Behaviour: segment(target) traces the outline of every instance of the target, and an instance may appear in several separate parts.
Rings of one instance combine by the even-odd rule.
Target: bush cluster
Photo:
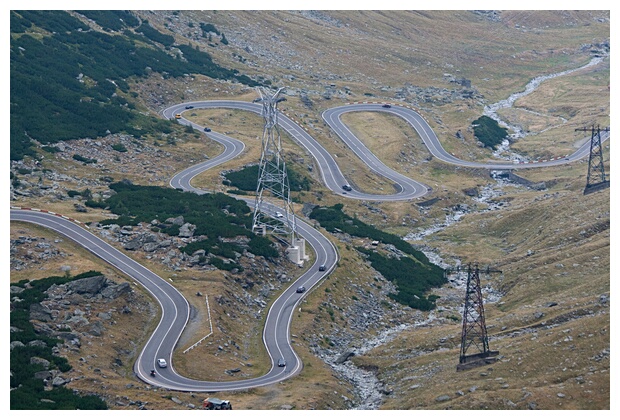
[[[420,310],[429,310],[434,308],[436,297],[425,297],[426,293],[433,287],[437,287],[445,282],[442,269],[429,261],[423,253],[417,250],[413,246],[396,235],[384,232],[359,220],[348,215],[342,211],[343,205],[339,203],[330,207],[315,207],[309,216],[316,220],[327,230],[333,232],[344,232],[357,237],[363,237],[393,245],[408,256],[399,260],[388,258],[374,251],[358,248],[368,259],[374,268],[386,278],[396,284],[399,293],[389,296],[398,302]]]
[[[343,204],[339,203],[329,207],[315,207],[308,217],[316,220],[327,230],[331,232],[336,232],[341,231],[357,237],[364,237],[384,243],[393,245],[399,250],[412,256],[419,262],[423,264],[430,264],[429,260],[422,252],[415,249],[412,245],[396,235],[382,231],[356,218],[350,216],[343,212]]]
[[[256,191],[259,174],[259,165],[250,165],[240,170],[227,173],[225,177],[229,184],[242,191]],[[289,182],[290,191],[310,191],[310,180],[287,166],[286,172]]]
[[[435,308],[435,300],[439,297],[435,295],[425,296],[431,288],[438,287],[445,283],[442,269],[434,264],[421,264],[413,259],[408,257],[401,257],[400,259],[390,258],[372,250],[367,250],[360,247],[358,250],[366,256],[371,263],[372,267],[378,271],[387,279],[395,284],[398,290],[396,294],[389,294],[391,298],[400,303],[420,310],[427,311]]]
[[[181,251],[191,254],[199,249],[227,258],[234,258],[234,252],[242,253],[243,249],[232,243],[223,242],[219,238],[233,238],[237,236],[249,237],[248,249],[251,253],[273,259],[279,255],[272,242],[267,238],[255,235],[251,230],[252,222],[251,210],[245,202],[221,193],[199,195],[168,188],[134,185],[128,182],[118,182],[109,185],[116,193],[100,203],[121,217],[117,219],[107,219],[100,222],[102,224],[136,225],[141,222],[149,223],[154,219],[161,221],[179,216],[183,216],[185,222],[196,225],[195,235],[206,235],[208,239],[186,245]],[[178,235],[178,227],[162,227],[161,232]]]
[[[78,154],[74,154],[72,157],[74,160],[85,163],[85,164],[96,163],[97,163],[97,160],[84,157]]]
[[[501,144],[504,139],[508,136],[508,131],[504,128],[500,127],[496,121],[487,116],[482,116],[471,123],[474,129],[474,134],[479,141],[483,143],[485,147],[496,148],[497,145]]]

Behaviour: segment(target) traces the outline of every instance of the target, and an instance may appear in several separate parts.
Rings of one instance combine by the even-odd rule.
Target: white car
[[[280,212],[279,211],[275,213],[275,216],[278,218],[282,218],[285,216]]]
[[[157,363],[160,368],[165,368],[167,367],[167,363],[165,359],[161,358],[163,359],[157,359]]]

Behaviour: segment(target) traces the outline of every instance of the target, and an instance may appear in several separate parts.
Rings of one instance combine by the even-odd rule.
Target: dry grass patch
[[[28,259],[30,267],[19,271],[15,270],[10,271],[11,282],[16,282],[25,279],[36,279],[53,276],[64,276],[68,274],[60,268],[66,266],[70,267],[69,275],[74,275],[92,270],[101,272],[113,281],[127,281],[127,277],[108,264],[93,255],[78,244],[58,233],[52,230],[28,223],[11,221],[10,226],[10,239],[15,240],[22,236],[38,239],[29,245],[20,245],[17,250],[16,256],[21,259],[28,253],[35,254],[34,258]],[[35,248],[37,242],[49,243],[53,249],[61,252],[65,255],[44,259],[35,257],[44,250]]]

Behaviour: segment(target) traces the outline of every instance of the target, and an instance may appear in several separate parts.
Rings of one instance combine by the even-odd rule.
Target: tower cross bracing
[[[296,237],[296,221],[290,197],[290,186],[283,153],[278,121],[278,115],[277,104],[285,98],[278,98],[283,88],[278,89],[275,93],[267,88],[257,89],[260,97],[257,101],[262,103],[262,114],[264,121],[264,126],[261,145],[261,155],[260,159],[253,220],[253,232],[263,234],[274,234],[294,247]]]

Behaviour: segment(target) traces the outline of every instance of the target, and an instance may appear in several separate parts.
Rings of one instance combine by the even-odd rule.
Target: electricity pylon
[[[606,188],[610,186],[609,180],[606,180],[601,141],[601,132],[600,125],[597,129],[596,132],[593,124],[591,131],[590,151],[586,186],[584,190],[584,195]],[[586,128],[575,129],[575,131],[590,131]],[[609,132],[609,127],[601,131]]]
[[[275,93],[263,87],[263,90],[257,89],[260,96],[255,102],[262,102],[263,107],[262,114],[264,122],[258,178],[253,219],[253,232],[263,234],[272,234],[294,246],[296,237],[296,222],[290,198],[290,188],[285,161],[283,157],[281,141],[278,123],[278,117],[277,104],[286,99],[278,97],[283,88],[278,89]],[[276,205],[279,209],[274,208]]]
[[[498,355],[499,351],[491,351],[489,347],[480,280],[480,270],[477,263],[471,264],[467,265],[467,279],[465,301],[464,305],[459,362],[457,366],[457,371],[468,369],[477,366],[488,363],[492,363],[496,361],[494,357]],[[488,273],[501,271],[488,268],[483,271]],[[456,269],[445,270],[449,272],[465,270],[458,266]],[[478,352],[471,352],[470,349]]]

